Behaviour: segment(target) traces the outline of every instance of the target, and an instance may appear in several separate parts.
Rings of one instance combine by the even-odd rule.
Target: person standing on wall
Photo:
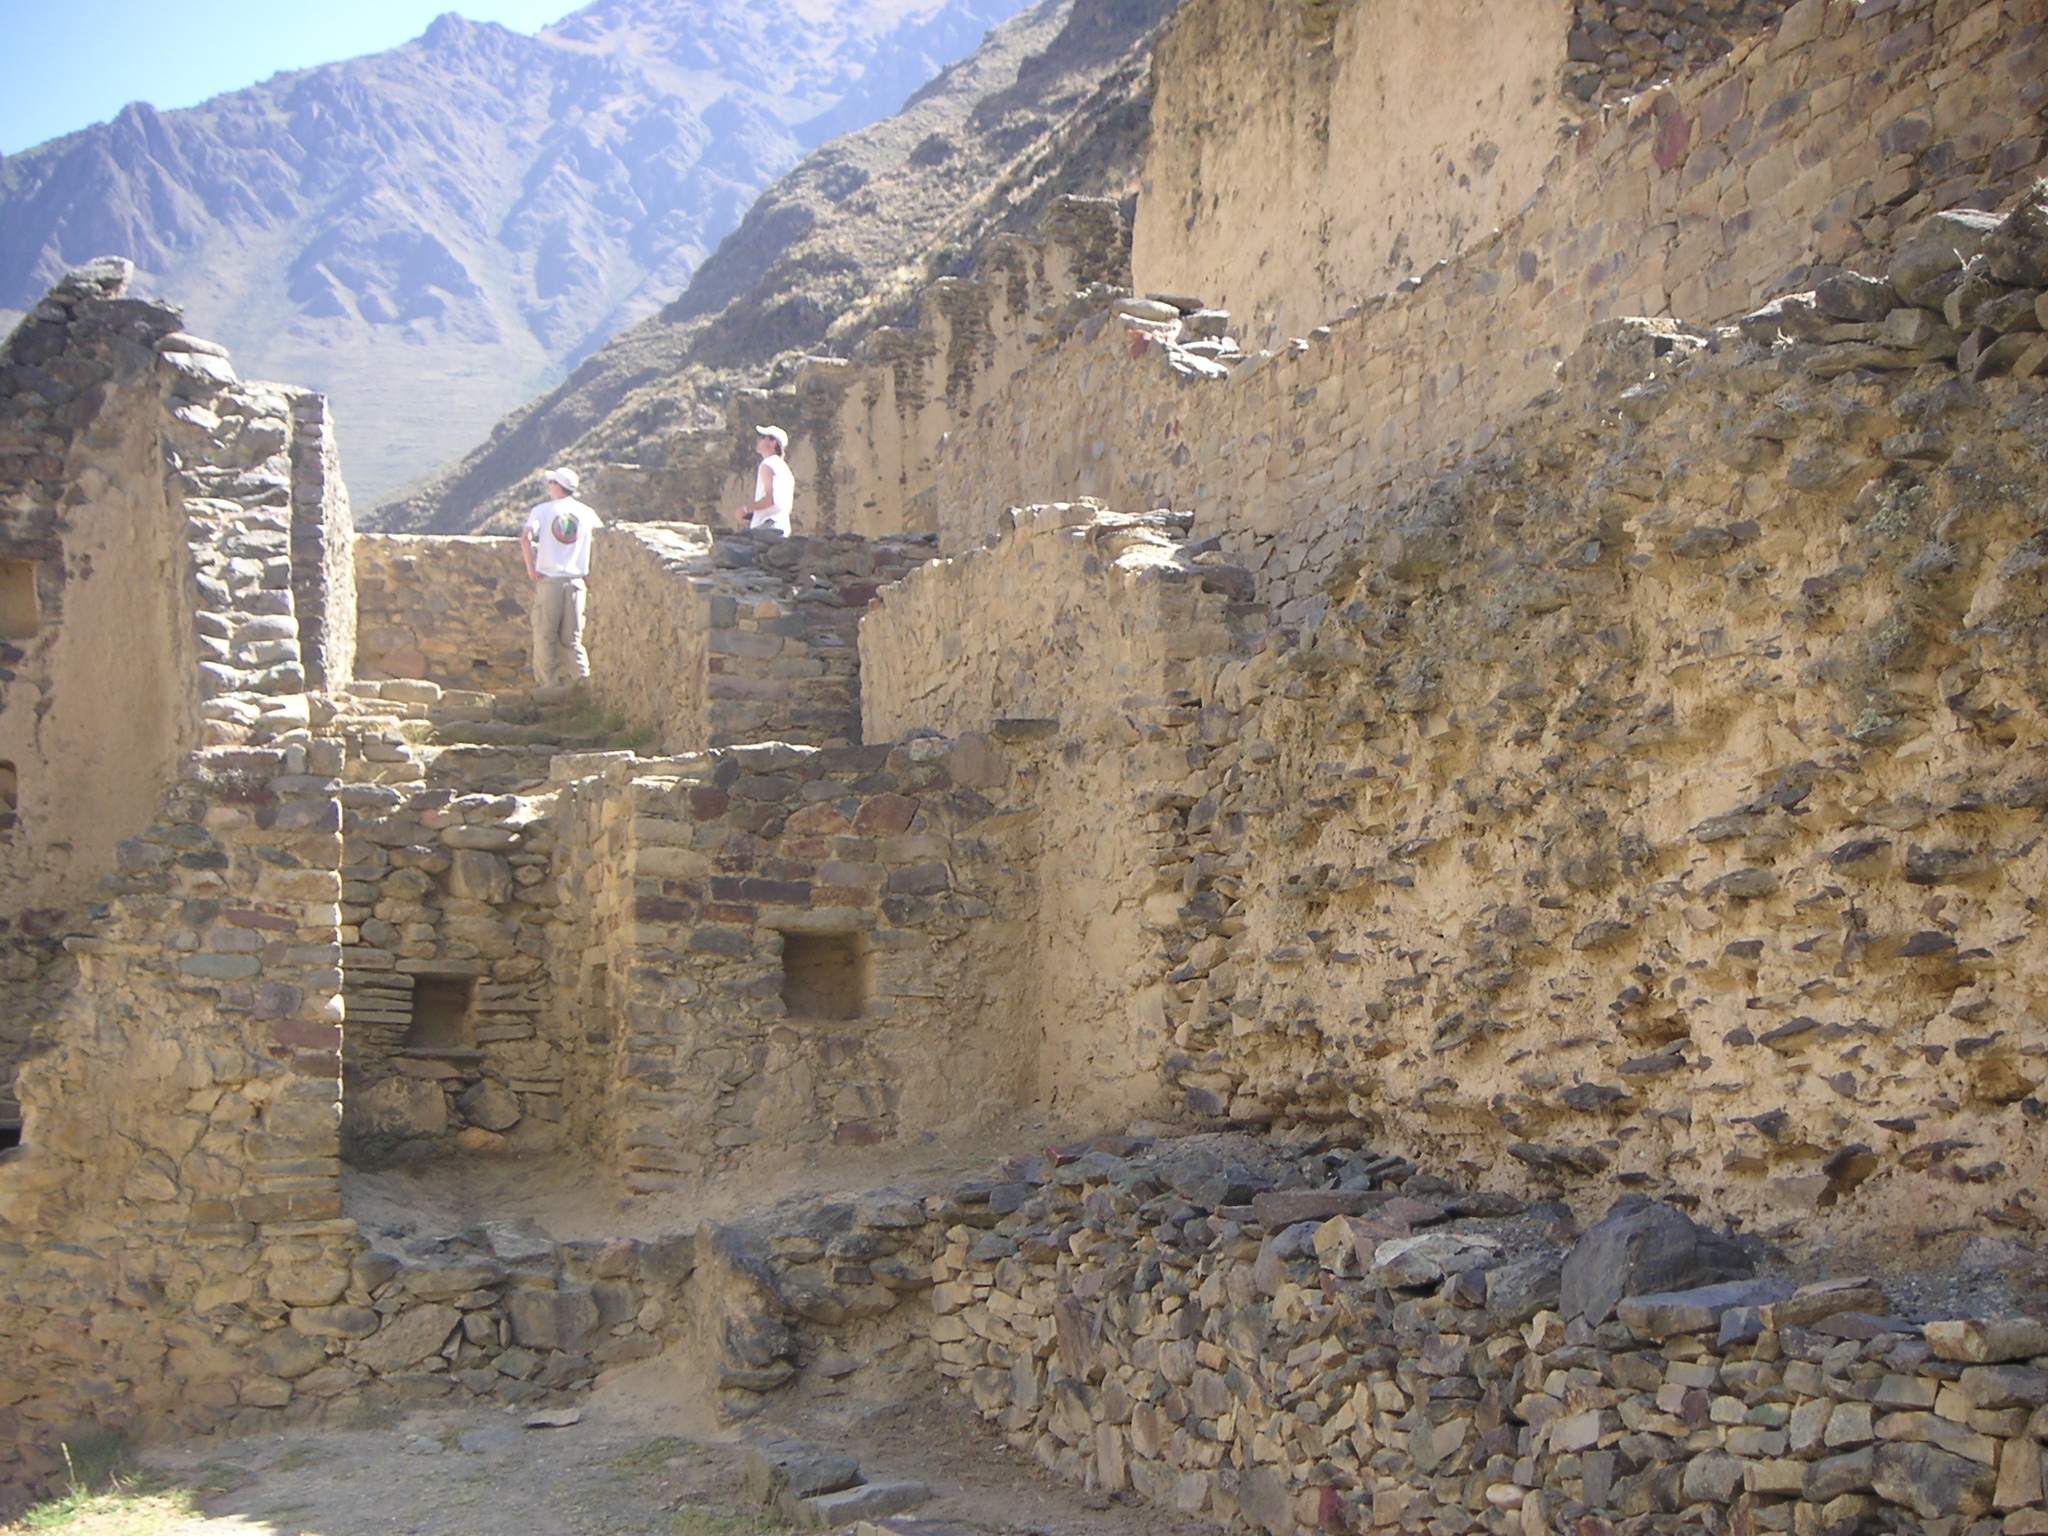
[[[787,537],[791,535],[791,516],[795,483],[793,473],[784,456],[788,443],[788,434],[778,426],[756,426],[755,450],[759,458],[756,474],[754,500],[736,512],[742,527],[760,536]]]
[[[593,533],[603,524],[594,511],[575,497],[581,481],[573,468],[550,469],[545,476],[546,499],[531,509],[521,532],[521,546],[534,588],[532,611],[532,666],[539,693],[563,694],[589,678],[590,666],[583,640],[587,582]]]

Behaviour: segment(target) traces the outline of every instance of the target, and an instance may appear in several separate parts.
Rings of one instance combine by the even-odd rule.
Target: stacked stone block
[[[553,836],[542,806],[511,795],[459,794],[451,788],[356,783],[340,790],[345,839],[341,918],[351,1024],[348,1058],[346,1128],[356,1158],[417,1157],[448,1151],[505,1151],[508,1133],[524,1148],[552,1145],[561,1113],[562,1066],[535,1024],[547,1006],[544,928],[551,917]],[[427,1040],[420,1035],[413,997],[421,981],[455,982],[469,994],[468,1010],[455,1039]]]
[[[563,787],[555,828],[562,852],[551,941],[557,1044],[569,1064],[571,1128],[644,1192],[842,1147],[863,1148],[924,1131],[957,1133],[1014,1102],[1030,1072],[1029,1046],[995,977],[1016,961],[1033,894],[1016,864],[1024,814],[1005,805],[1009,768],[985,736],[887,746],[813,749],[777,743],[720,750],[659,763],[596,759]],[[833,935],[854,947],[862,975],[850,1005],[825,1016],[792,1019],[786,1000],[785,947],[813,935]]]
[[[1196,512],[1198,535],[1228,537],[1233,558],[1261,571],[1264,595],[1290,624],[1317,614],[1327,559],[1346,534],[1465,455],[1481,451],[1517,409],[1555,383],[1555,370],[1592,322],[1630,313],[1726,324],[1768,299],[1848,267],[1873,272],[1927,216],[1949,207],[1998,208],[2026,186],[2040,154],[2038,79],[2048,60],[2032,22],[1996,4],[1857,8],[1809,0],[1705,69],[1636,96],[1582,126],[1526,210],[1452,259],[1278,351],[1253,353],[1218,380],[1180,368],[1158,330],[1135,321],[1095,327],[1027,367],[952,435],[936,462],[941,545],[948,553],[982,543],[1006,508],[1091,495],[1122,509],[1169,505]]]
[[[353,519],[346,488],[340,477],[334,423],[324,396],[303,390],[292,394],[292,507],[291,542],[294,603],[300,622],[301,651],[310,689],[333,693],[344,689],[353,677],[357,614]]]
[[[1232,1528],[1522,1533],[1708,1530],[2030,1533],[2046,1524],[2041,1477],[2044,1326],[2023,1318],[1910,1321],[1866,1278],[1802,1285],[1778,1276],[1696,1284],[1750,1268],[1738,1249],[1669,1208],[1625,1199],[1572,1249],[1559,1245],[1558,1211],[1456,1188],[1373,1153],[1199,1140],[1154,1148],[1107,1142],[1017,1162],[955,1192],[930,1295],[937,1368],[1053,1472],[1111,1494],[1123,1490]]]
[[[357,590],[357,674],[366,680],[421,679],[449,689],[496,694],[520,693],[532,686],[528,580],[517,539],[489,537],[440,537],[370,534],[356,538],[354,571]]]
[[[605,707],[649,734],[661,751],[690,751],[751,741],[780,740],[819,746],[846,746],[860,739],[858,624],[880,587],[930,558],[929,540],[914,536],[872,542],[848,537],[769,540],[721,534],[689,524],[631,524],[602,534],[593,560],[591,643],[594,693]]]
[[[1779,19],[1788,7],[1784,0],[1712,0],[1695,4],[1672,0],[1626,3],[1622,0],[1582,0],[1576,5],[1563,84],[1568,95],[1587,101],[1629,93],[1655,78],[1672,76],[1726,55],[1739,39],[1761,31]]]

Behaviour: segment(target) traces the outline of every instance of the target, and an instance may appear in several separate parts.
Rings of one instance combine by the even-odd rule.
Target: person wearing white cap
[[[590,667],[583,636],[592,535],[602,524],[596,513],[574,496],[581,482],[573,468],[552,468],[545,475],[546,500],[531,508],[521,533],[521,546],[534,590],[532,613],[532,667],[536,682],[543,691],[588,680]]]
[[[755,450],[760,459],[756,472],[754,500],[736,512],[743,528],[782,537],[790,536],[795,477],[784,456],[788,443],[788,434],[778,426],[756,426]]]

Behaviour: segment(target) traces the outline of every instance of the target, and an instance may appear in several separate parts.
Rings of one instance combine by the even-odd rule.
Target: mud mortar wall
[[[594,693],[604,706],[644,733],[657,751],[678,752],[772,739],[819,746],[848,745],[861,737],[857,624],[880,586],[930,558],[929,540],[914,536],[885,540],[804,537],[776,540],[722,534],[691,524],[625,524],[601,534],[593,559],[590,633]]]
[[[110,915],[94,936],[70,941],[83,963],[79,992],[55,1045],[21,1072],[26,1144],[0,1163],[0,1336],[8,1401],[0,1410],[0,1482],[53,1471],[54,1437],[91,1422],[156,1435],[224,1427],[242,1405],[280,1408],[294,1393],[249,1353],[298,1306],[324,1306],[344,1289],[355,1228],[340,1218],[336,1176],[340,973],[333,920],[340,816],[324,781],[303,774],[304,748],[213,748],[194,756],[164,798],[158,824],[121,846],[122,873]]]
[[[1215,897],[1181,851],[1189,776],[1206,759],[1213,725],[1189,705],[1212,692],[1218,670],[1267,626],[1264,608],[1235,600],[1251,588],[1246,573],[1189,552],[1180,518],[1115,514],[1084,506],[1023,508],[995,547],[930,565],[888,588],[861,628],[861,656],[870,735],[987,730],[1009,746],[1040,815],[1034,874],[1041,892],[1033,955],[1022,980],[1045,1035],[1036,1081],[1042,1104],[1080,1123],[1112,1123],[1158,1112],[1170,1039],[1168,976],[1203,936]]]
[[[353,783],[339,788],[344,833],[341,933],[349,1029],[344,1057],[344,1137],[352,1163],[447,1155],[451,1139],[463,1152],[545,1151],[559,1143],[563,1066],[536,1023],[553,1004],[546,984],[545,927],[552,914],[554,833],[543,804],[513,795],[459,794],[447,787]],[[420,1006],[422,991],[437,991],[437,1006]]]
[[[812,430],[817,471],[833,482],[831,530],[873,537],[937,531],[933,460],[944,435],[971,420],[975,411],[1060,332],[1059,309],[1079,291],[1112,290],[1129,282],[1127,229],[1114,202],[1062,197],[1048,215],[1039,241],[1005,236],[990,243],[971,278],[944,279],[923,295],[914,326],[881,329],[862,342],[854,367],[820,374],[819,383],[831,382],[833,412]]]
[[[1133,252],[1136,290],[1198,295],[1234,314],[1247,346],[1272,346],[1456,253],[1509,218],[1540,187],[1563,130],[1575,125],[1582,107],[1559,90],[1572,14],[1567,0],[1469,0],[1451,5],[1405,0],[1205,0],[1179,9],[1164,29],[1154,62],[1156,94]]]
[[[189,580],[178,513],[166,497],[162,452],[168,393],[153,349],[177,328],[177,312],[120,298],[121,275],[112,270],[54,290],[7,341],[0,407],[0,563],[7,585],[6,634],[0,636],[0,763],[7,764],[0,796],[0,916],[43,908],[31,931],[84,897],[113,866],[112,843],[146,826],[180,753],[198,743],[198,690],[189,620],[178,600]]]
[[[568,1066],[568,1125],[638,1190],[668,1189],[705,1175],[765,1171],[920,1134],[959,1138],[1018,1104],[1029,1089],[1036,1032],[1014,996],[1034,896],[1024,864],[1035,816],[1006,792],[1011,770],[985,737],[887,748],[742,747],[663,763],[587,760],[604,775],[573,779],[560,794],[556,924],[549,932],[557,1010],[545,1020]],[[843,996],[812,1012],[786,985],[785,956],[817,938],[855,957]]]
[[[521,693],[531,686],[530,585],[516,538],[364,534],[355,539],[356,674],[368,680],[421,679],[449,688],[490,693]]]
[[[642,731],[655,751],[689,751],[706,746],[707,686],[712,665],[707,643],[712,619],[706,589],[712,566],[710,530],[697,524],[638,524],[611,525],[597,536],[592,565],[599,575],[587,630],[595,693],[602,705]]]
[[[1656,372],[1654,332],[1622,329],[1573,362],[1574,384],[1481,462],[1408,503],[1307,651],[1225,672],[1220,695],[1275,767],[1217,800],[1206,843],[1250,859],[1245,932],[1196,998],[1184,1037],[1192,1099],[1248,1112],[1314,1103],[1400,1129],[1403,1145],[1466,1167],[1522,1162],[1532,1187],[1575,1190],[1596,1178],[1685,1193],[1756,1228],[1933,1237],[1983,1215],[2033,1225],[2048,1048],[2042,1039],[2032,861],[2038,857],[2039,684],[2033,567],[2043,408],[2039,384],[1961,382],[1939,364],[1908,378],[1814,380],[1792,356],[1735,349],[1662,370],[1673,410],[1640,423],[1609,412],[1623,381]],[[1930,410],[1941,424],[1928,459],[1905,459],[1902,424]],[[1741,437],[1761,421],[1790,428],[1784,440]]]
[[[1231,600],[1250,593],[1244,572],[1196,565],[1185,554],[1185,519],[1116,515],[1088,505],[1057,505],[1012,511],[1008,530],[995,546],[929,565],[886,589],[859,631],[865,733],[875,740],[899,739],[915,727],[939,732],[986,731],[996,720],[1040,719],[1080,724],[1133,698],[1160,699],[1195,686],[1203,659],[1229,650],[1246,628],[1264,628],[1264,615]]]
[[[1408,291],[1376,299],[1303,340],[1229,370],[1178,365],[1169,330],[1103,318],[1028,368],[950,440],[937,465],[941,547],[950,552],[982,543],[1007,507],[1092,496],[1125,510],[1169,505],[1196,513],[1198,536],[1225,535],[1232,558],[1260,570],[1262,594],[1289,624],[1313,619],[1341,531],[1485,444],[1518,409],[1555,381],[1555,368],[1592,322],[1618,314],[1673,314],[1699,322],[1726,320],[1826,267],[1869,265],[1901,229],[1940,205],[1989,203],[2017,188],[2040,153],[2035,99],[2048,54],[2031,10],[1995,3],[1850,8],[1805,0],[1777,28],[1673,86],[1645,93],[1584,126],[1528,208]]]

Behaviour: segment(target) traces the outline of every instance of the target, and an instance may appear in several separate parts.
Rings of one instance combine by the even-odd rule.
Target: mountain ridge
[[[537,474],[550,456],[658,464],[676,431],[718,426],[734,392],[778,383],[808,349],[845,355],[867,334],[906,315],[930,282],[970,271],[978,252],[998,233],[1033,234],[1052,199],[1065,193],[1131,199],[1147,139],[1150,38],[1176,0],[1040,0],[919,90],[896,115],[822,146],[767,189],[674,301],[606,342],[556,387],[510,412],[468,455],[404,496],[387,501],[367,519],[390,531],[449,533],[507,527],[516,509],[538,492]]]
[[[334,398],[351,474],[365,501],[391,493],[476,440],[501,414],[550,384],[612,334],[669,300],[762,188],[847,117],[893,109],[889,93],[1020,9],[1023,0],[872,0],[828,7],[788,0],[738,6],[717,0],[599,0],[532,37],[446,12],[399,48],[297,71],[169,113],[135,102],[110,120],[0,160],[0,321],[28,308],[61,270],[102,253],[126,255],[141,269],[137,287],[181,301],[194,326],[227,342],[248,371],[305,382]]]

